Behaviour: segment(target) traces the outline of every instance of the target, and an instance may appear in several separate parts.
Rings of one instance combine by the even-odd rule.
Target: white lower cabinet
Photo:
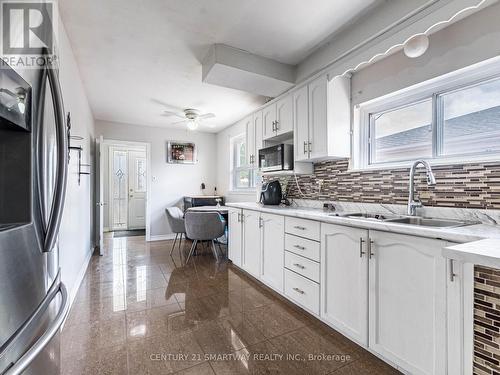
[[[228,213],[228,257],[233,263],[239,267],[243,266],[242,265],[242,245],[243,237],[242,214],[242,209],[230,209]]]
[[[260,218],[260,212],[248,210],[243,210],[242,218],[243,220],[243,245],[242,268],[256,278],[260,278],[261,262],[261,241]]]
[[[261,213],[260,225],[261,227],[262,249],[262,257],[261,280],[263,281],[271,287],[281,292],[283,291],[283,273],[284,251],[284,217],[280,215],[277,215]]]
[[[320,316],[333,327],[355,341],[365,346],[368,346],[368,261],[367,246],[368,230],[330,224],[321,224],[321,292],[322,304]]]
[[[286,296],[307,310],[317,315],[319,314],[319,302],[320,298],[319,293],[320,293],[319,284],[308,279],[292,271],[285,269],[284,292]]]
[[[373,351],[412,374],[433,374],[438,375],[446,373],[446,263],[440,251],[445,245],[444,241],[370,230],[371,250],[369,265],[369,346]]]
[[[465,374],[472,364],[467,360],[472,350],[472,311],[463,310],[466,304],[472,306],[472,301],[465,301],[468,294],[472,295],[473,270],[455,262],[454,267],[441,256],[441,249],[447,245],[445,241],[393,233],[362,229],[264,213],[244,209],[229,212],[229,257],[237,266],[240,253],[241,267],[249,273],[345,335],[407,373],[422,375]]]

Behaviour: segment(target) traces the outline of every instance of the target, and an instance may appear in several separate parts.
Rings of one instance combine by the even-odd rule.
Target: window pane
[[[453,92],[442,96],[444,112],[443,147],[443,153],[446,155],[460,155],[472,153],[483,153],[500,152],[500,80],[494,80],[475,86]]]
[[[235,174],[235,187],[238,188],[246,188],[250,187],[250,175],[249,170],[243,170],[241,171],[236,171]]]
[[[244,143],[240,143],[239,148],[239,166],[247,165],[246,164],[246,144]]]
[[[376,163],[409,160],[421,157],[432,157],[432,98],[424,101],[390,111],[386,112],[371,114],[371,136],[372,142],[370,152],[370,163]]]

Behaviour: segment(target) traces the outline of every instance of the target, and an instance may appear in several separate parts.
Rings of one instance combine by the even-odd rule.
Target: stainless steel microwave
[[[259,150],[259,168],[262,172],[266,172],[288,170],[293,170],[294,166],[293,145],[289,144],[281,144],[265,148]]]

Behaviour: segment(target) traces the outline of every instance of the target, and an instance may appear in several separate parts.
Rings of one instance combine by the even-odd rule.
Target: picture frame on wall
[[[167,144],[167,163],[180,164],[197,164],[197,149],[195,143],[190,142],[168,141]]]

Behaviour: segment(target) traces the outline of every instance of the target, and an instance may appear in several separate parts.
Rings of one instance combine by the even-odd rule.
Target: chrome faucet
[[[421,164],[426,168],[427,180],[427,186],[436,186],[436,181],[432,169],[430,165],[427,161],[423,160],[416,160],[413,164],[410,170],[409,181],[409,194],[407,210],[407,214],[410,216],[416,216],[416,209],[423,206],[422,202],[417,198],[416,200],[415,198],[414,175],[417,167]]]

